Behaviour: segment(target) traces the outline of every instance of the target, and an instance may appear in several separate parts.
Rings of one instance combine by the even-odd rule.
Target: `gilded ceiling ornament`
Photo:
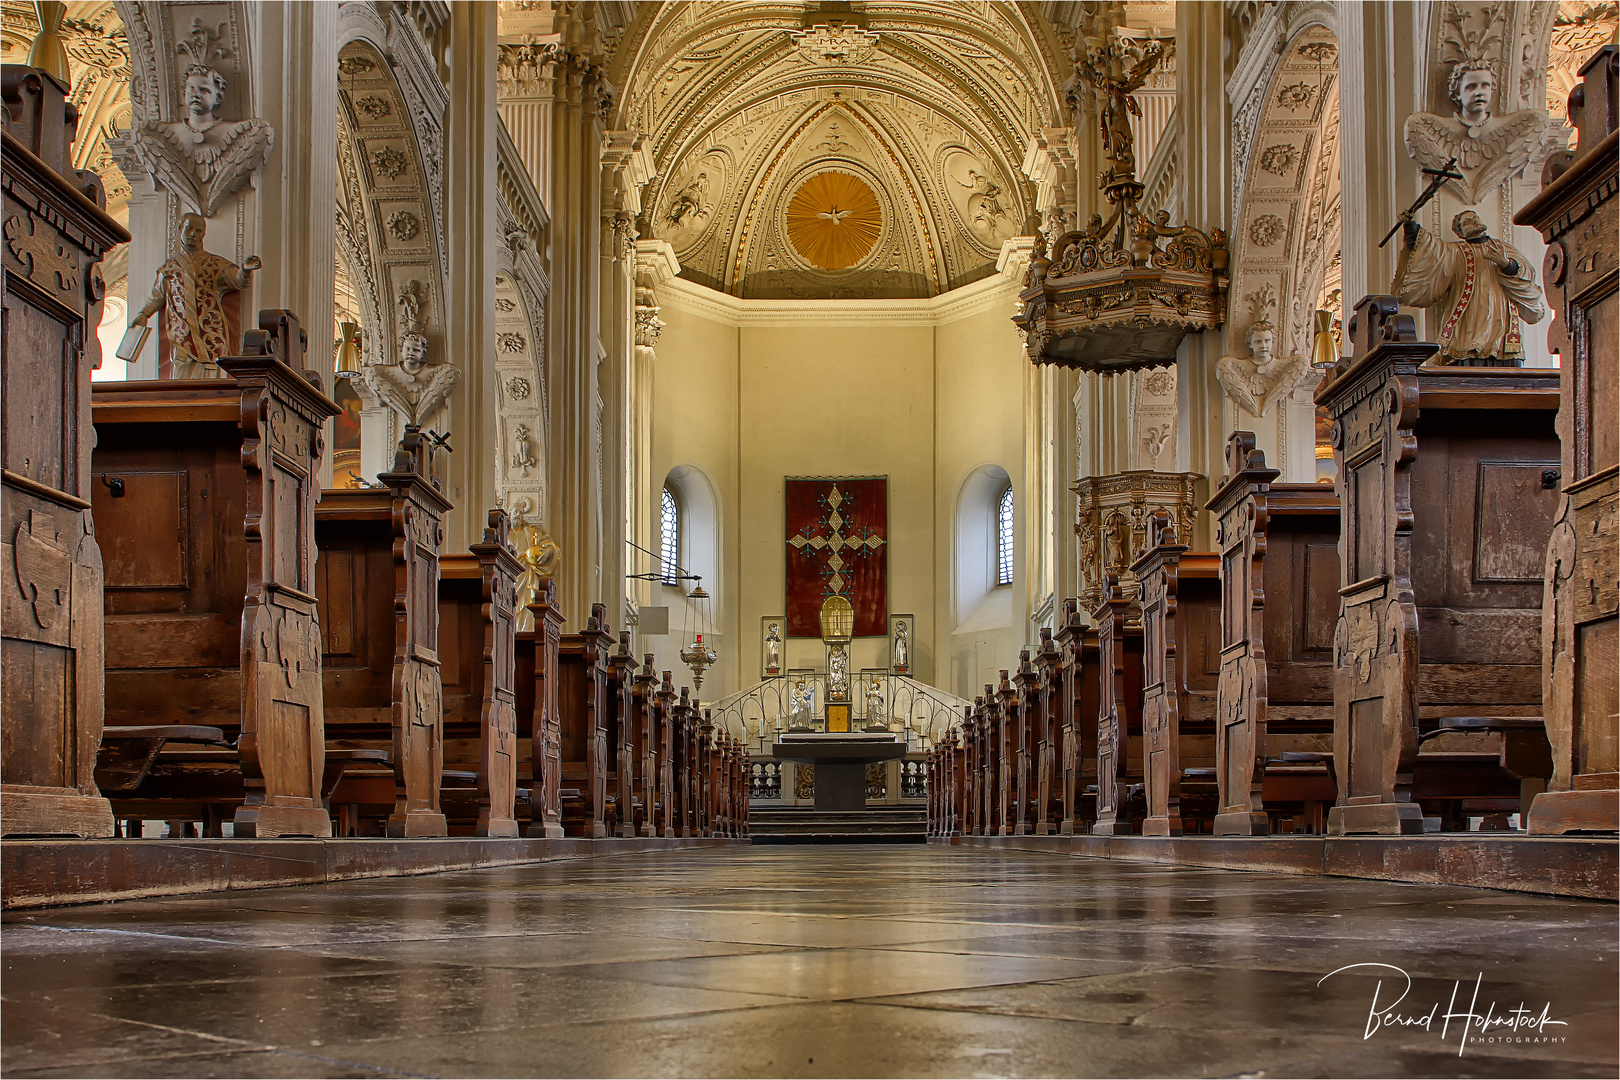
[[[882,215],[876,196],[864,181],[848,173],[830,170],[816,174],[804,182],[790,200],[786,214],[788,238],[800,256],[819,269],[831,271],[844,270],[859,262],[869,254],[881,233]]]

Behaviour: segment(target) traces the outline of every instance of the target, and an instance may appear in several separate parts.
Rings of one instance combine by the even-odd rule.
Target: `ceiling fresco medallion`
[[[827,271],[840,271],[856,265],[870,253],[881,233],[882,217],[878,200],[870,187],[859,178],[844,172],[826,171],[814,175],[804,182],[790,200],[786,214],[787,235],[798,254],[816,268]]]

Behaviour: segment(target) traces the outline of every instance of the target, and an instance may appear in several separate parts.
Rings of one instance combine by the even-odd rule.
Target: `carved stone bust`
[[[218,117],[227,84],[224,76],[214,68],[195,63],[184,73],[183,94],[184,118],[173,121],[146,121],[132,133],[133,152],[155,181],[177,196],[188,211],[207,217],[214,217],[224,201],[245,183],[254,182],[273,149],[274,131],[266,121],[252,118],[231,122]]]

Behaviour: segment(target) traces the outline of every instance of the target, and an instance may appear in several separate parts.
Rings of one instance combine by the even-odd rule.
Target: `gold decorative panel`
[[[786,212],[788,238],[799,255],[821,270],[843,270],[855,265],[868,255],[881,233],[882,217],[876,196],[864,181],[848,173],[826,170],[805,181],[791,199]]]

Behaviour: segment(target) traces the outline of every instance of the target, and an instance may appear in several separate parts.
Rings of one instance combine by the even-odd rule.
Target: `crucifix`
[[[840,512],[844,497],[835,484],[825,499],[831,513],[821,522],[829,531],[824,535],[808,526],[786,542],[801,552],[807,547],[819,553],[825,551],[827,555],[821,575],[830,595],[841,595],[849,582],[843,571],[851,564],[844,554],[849,551],[850,559],[861,553],[863,548],[875,552],[887,541],[867,530],[865,536],[845,536],[842,530],[848,522]]]

